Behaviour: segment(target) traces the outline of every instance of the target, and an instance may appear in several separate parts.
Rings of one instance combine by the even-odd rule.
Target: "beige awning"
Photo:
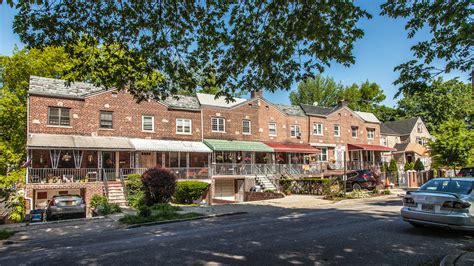
[[[31,149],[38,149],[42,148],[53,149],[76,149],[111,150],[135,150],[134,147],[128,138],[118,137],[92,136],[63,135],[51,134],[29,134],[27,142],[27,147]]]

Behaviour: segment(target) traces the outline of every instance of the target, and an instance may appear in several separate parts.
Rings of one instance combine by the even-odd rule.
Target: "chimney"
[[[251,99],[258,98],[256,97],[260,98],[263,98],[263,91],[259,90],[257,90],[259,91],[253,90],[251,92]]]
[[[349,101],[342,99],[344,100],[340,100],[338,103],[338,107],[340,107],[340,108],[348,106],[349,102]]]

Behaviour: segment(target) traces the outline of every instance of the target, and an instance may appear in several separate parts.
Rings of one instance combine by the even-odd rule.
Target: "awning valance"
[[[274,152],[273,148],[270,147],[261,142],[251,141],[220,140],[214,139],[207,139],[203,141],[206,145],[214,151],[237,151],[260,152]]]
[[[92,136],[63,135],[55,134],[29,134],[27,141],[27,147],[30,148],[67,149],[85,149],[108,150],[127,150],[133,151],[134,147],[131,143],[128,138],[118,137]]]
[[[137,151],[158,151],[181,152],[195,152],[210,153],[213,151],[207,146],[203,142],[185,141],[161,140],[141,139],[129,139]]]
[[[285,143],[287,144],[272,142],[264,142],[266,145],[274,149],[275,152],[283,152],[304,153],[308,153],[312,154],[321,152],[320,150],[311,146],[307,144],[301,144]]]
[[[379,151],[383,151],[387,152],[391,151],[395,151],[395,149],[393,148],[388,147],[380,145],[361,144],[347,144],[348,148],[349,151],[358,150],[364,150]]]

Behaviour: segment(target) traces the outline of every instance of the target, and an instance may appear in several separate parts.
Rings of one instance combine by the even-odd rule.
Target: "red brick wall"
[[[200,111],[190,111],[169,109],[164,105],[156,101],[144,101],[139,104],[134,100],[132,96],[124,92],[115,93],[110,91],[81,100],[74,100],[30,95],[30,105],[29,119],[30,133],[70,134],[81,135],[116,136],[141,138],[164,139],[193,140],[201,140],[201,130]],[[60,106],[70,108],[71,127],[67,127],[49,126],[47,119],[49,106]],[[192,135],[176,134],[176,118],[187,118],[192,120]],[[101,129],[99,125],[100,119],[100,111],[113,111],[113,129]],[[142,115],[149,115],[154,116],[155,129],[153,133],[142,131]]]

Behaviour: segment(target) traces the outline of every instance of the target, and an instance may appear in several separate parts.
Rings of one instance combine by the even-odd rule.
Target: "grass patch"
[[[167,204],[156,204],[150,207],[140,206],[138,215],[126,215],[119,221],[126,224],[138,224],[159,221],[165,221],[181,219],[185,219],[199,217],[204,215],[197,213],[178,213],[181,209],[180,207]]]
[[[0,240],[4,240],[9,238],[15,234],[15,232],[3,229],[0,229]]]

